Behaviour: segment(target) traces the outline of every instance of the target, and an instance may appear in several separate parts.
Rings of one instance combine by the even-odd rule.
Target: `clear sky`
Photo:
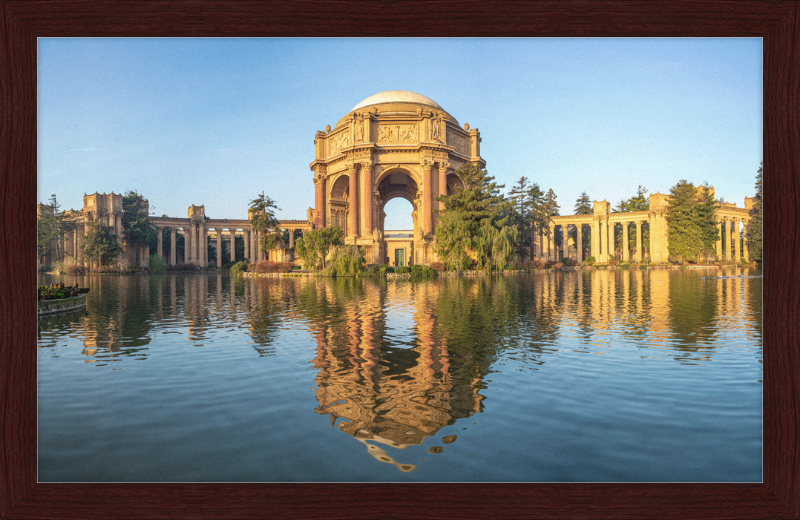
[[[56,193],[63,209],[81,209],[83,193],[136,190],[149,199],[152,214],[186,217],[189,204],[203,205],[210,218],[246,218],[247,203],[263,191],[279,204],[279,219],[306,218],[306,210],[315,203],[310,163],[314,158],[314,132],[334,124],[363,99],[385,90],[409,90],[430,97],[457,119],[481,131],[481,152],[490,174],[509,189],[522,175],[557,194],[562,214],[570,214],[583,190],[593,199],[616,203],[635,194],[640,183],[651,192],[665,193],[681,179],[714,185],[718,196],[741,207],[745,196],[753,196],[755,177],[762,155],[762,42],[759,38],[567,39],[333,39],[329,38],[279,39],[44,38],[38,41],[38,196],[41,203]],[[386,229],[411,229],[410,205],[398,198],[387,205]]]

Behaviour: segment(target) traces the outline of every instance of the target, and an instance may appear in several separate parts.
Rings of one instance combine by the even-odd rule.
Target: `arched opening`
[[[341,175],[332,184],[328,207],[327,223],[331,226],[337,226],[341,228],[345,237],[350,234],[348,229],[349,197],[349,175]]]
[[[378,213],[378,228],[382,237],[380,247],[380,263],[386,263],[395,267],[407,266],[414,264],[414,241],[421,223],[417,220],[416,202],[418,191],[417,183],[410,174],[402,170],[397,170],[385,173],[378,183],[379,200]]]

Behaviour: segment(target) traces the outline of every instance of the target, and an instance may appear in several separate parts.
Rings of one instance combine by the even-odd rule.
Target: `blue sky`
[[[679,179],[713,184],[718,196],[741,207],[745,196],[753,196],[755,175],[762,157],[762,44],[758,38],[658,39],[435,39],[279,39],[43,38],[38,41],[38,197],[43,203],[55,192],[63,209],[82,207],[83,193],[137,190],[149,199],[154,214],[185,217],[190,204],[203,204],[210,218],[246,218],[247,203],[263,190],[278,203],[280,219],[303,218],[315,199],[310,164],[314,157],[314,133],[334,124],[364,98],[386,90],[411,90],[431,98],[460,121],[480,130],[488,172],[508,188],[522,175],[557,194],[562,214],[570,214],[580,193],[614,204],[635,194],[639,183],[652,192],[666,193]],[[410,204],[399,199],[388,203],[386,229],[411,228]]]

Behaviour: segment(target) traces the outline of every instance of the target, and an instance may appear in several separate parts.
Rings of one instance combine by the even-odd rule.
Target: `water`
[[[543,272],[495,277],[384,281],[368,279],[276,278],[232,279],[226,274],[70,277],[42,276],[39,283],[59,281],[91,287],[85,312],[38,321],[38,477],[40,482],[286,482],[386,481],[391,482],[638,482],[761,482],[762,390],[761,278],[701,279],[721,275],[760,275],[759,271],[728,268]]]

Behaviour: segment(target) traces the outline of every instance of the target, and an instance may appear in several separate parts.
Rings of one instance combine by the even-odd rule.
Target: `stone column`
[[[735,255],[735,260],[737,263],[741,262],[741,254],[740,227],[741,218],[735,218],[734,221],[734,239],[735,245],[734,249]]]
[[[320,176],[315,178],[315,229],[320,229],[326,226],[325,211],[326,213],[325,202],[325,190],[326,182],[324,177]]]
[[[363,215],[362,214],[363,226],[361,230],[361,235],[372,237],[373,227],[373,177],[372,170],[373,166],[372,162],[363,162],[361,168],[361,181],[362,187],[361,196]],[[291,231],[290,229],[290,237],[292,236]]]
[[[174,266],[177,262],[177,253],[176,232],[176,228],[171,226],[170,231],[171,245],[170,260],[170,264]]]
[[[549,225],[548,248],[548,261],[555,261],[556,257],[555,240],[555,225],[551,222]]]
[[[642,221],[636,221],[636,255],[639,262],[643,261],[644,257],[643,253],[642,226]]]
[[[593,256],[597,262],[599,262],[600,252],[599,243],[600,245],[599,230],[599,224],[598,220],[593,219],[590,230],[591,233],[590,238],[590,256]]]
[[[721,221],[717,223],[717,234],[716,249],[717,257],[720,261],[723,257],[722,242],[722,223]]]
[[[608,224],[608,252],[609,256],[608,261],[615,259],[615,244],[614,240],[615,232],[615,224],[609,221]]]
[[[583,224],[578,223],[580,224],[576,224],[576,259],[579,266],[583,260],[582,245],[582,230]]]
[[[200,248],[199,257],[201,260],[201,267],[207,267],[208,246],[207,235],[207,231],[205,223],[201,222],[198,228],[198,230],[200,237],[199,244],[198,242]]]
[[[432,187],[431,170],[433,163],[429,161],[422,161],[423,177],[422,217],[423,225],[423,234],[427,235],[433,232],[432,221]]]
[[[157,227],[156,226],[157,236],[157,254],[163,258],[163,228]]]
[[[252,259],[250,255],[250,248],[251,232],[247,229],[243,229],[244,247],[244,251],[245,257],[252,263]]]
[[[562,257],[569,258],[568,241],[569,241],[568,228],[568,224],[562,224],[561,229],[562,227]]]
[[[600,254],[598,260],[597,258],[598,263],[606,263],[608,260],[608,241],[607,237],[608,233],[608,227],[606,221],[601,221],[599,227],[599,236]]]
[[[629,226],[629,222],[623,222],[622,248],[622,261],[629,261],[629,235],[628,237],[629,232],[628,228]]]
[[[750,263],[749,252],[747,237],[747,229],[749,225],[749,219],[745,219],[747,220],[743,220],[743,233],[744,237],[743,242],[743,251],[744,261]]]
[[[228,260],[232,263],[235,262],[236,255],[235,254],[235,235],[236,229],[232,227],[229,231],[231,244],[230,245],[230,260]]]
[[[348,227],[346,235],[349,236],[358,236],[358,209],[357,178],[356,169],[353,167],[348,167],[347,171],[349,183],[348,194]]]
[[[438,178],[439,190],[439,196],[447,196],[447,187],[446,182],[447,170],[450,165],[447,161],[443,163],[439,163],[439,174]],[[444,202],[439,201],[438,207],[440,212],[445,211]]]
[[[76,260],[78,265],[83,265],[83,253],[82,249],[83,241],[83,233],[81,232],[83,225],[81,222],[76,225],[75,233],[76,255]]]
[[[730,222],[727,218],[723,220],[725,248],[725,258],[728,260],[732,260],[731,241],[731,229]]]
[[[289,229],[289,247],[290,249],[294,249],[294,229]]]
[[[193,226],[191,224],[183,228],[184,232],[185,245],[184,252],[184,263],[188,264],[191,263],[193,258],[192,253],[192,242],[191,238]]]
[[[221,267],[223,263],[222,258],[223,247],[222,244],[222,228],[216,227],[214,229],[216,236],[216,242],[215,246],[216,250],[216,263],[218,267]]]

